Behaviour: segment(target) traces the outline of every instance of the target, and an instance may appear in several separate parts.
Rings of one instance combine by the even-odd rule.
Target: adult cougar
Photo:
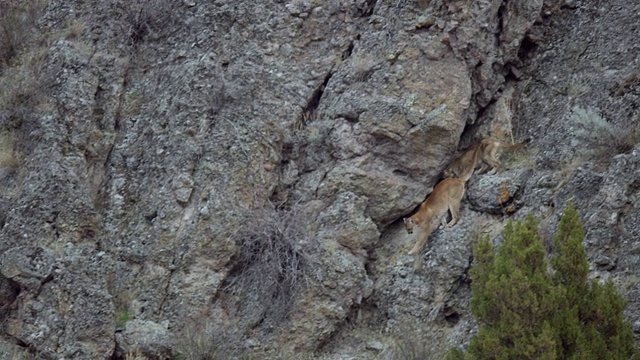
[[[493,139],[483,139],[472,146],[450,164],[444,171],[444,177],[459,177],[471,167],[476,168],[478,161],[482,161],[479,173],[486,172],[485,164],[491,167],[489,174],[494,174],[499,170],[501,163],[499,160],[500,155],[506,150],[514,150],[524,146],[530,141],[528,139],[516,144],[509,145]],[[473,154],[479,149],[480,153],[476,161],[473,160]]]
[[[465,184],[474,172],[475,166],[469,166],[466,170],[459,178],[447,178],[438,183],[426,200],[421,205],[417,213],[410,217],[403,219],[408,233],[412,234],[415,227],[419,228],[418,240],[415,245],[409,252],[409,254],[416,254],[421,250],[429,236],[433,230],[434,222],[441,217],[442,227],[447,226],[451,227],[457,223],[459,219],[459,214],[460,204],[465,191]],[[481,151],[481,147],[475,147],[475,149],[471,154],[471,161],[475,164]],[[452,218],[450,222],[446,223],[445,215],[448,209],[450,211]]]

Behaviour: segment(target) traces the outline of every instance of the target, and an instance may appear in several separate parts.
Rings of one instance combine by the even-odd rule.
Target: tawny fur
[[[433,230],[434,222],[445,214],[449,210],[451,214],[451,220],[448,224],[443,216],[442,221],[442,227],[447,226],[451,227],[457,223],[459,219],[459,214],[460,204],[465,192],[465,184],[469,179],[473,173],[475,166],[470,168],[458,178],[447,178],[438,183],[426,200],[421,205],[417,213],[410,217],[403,219],[408,233],[412,235],[414,227],[419,227],[418,239],[415,245],[409,252],[409,254],[417,254],[423,247]],[[481,148],[476,146],[476,150],[471,154],[471,161],[475,164],[480,154]]]
[[[490,174],[495,174],[500,168],[502,164],[499,159],[502,153],[506,150],[514,150],[525,146],[528,140],[518,143],[510,145],[493,139],[483,139],[478,142],[465,151],[462,155],[455,159],[444,171],[444,176],[448,178],[453,177],[458,177],[467,172],[470,167],[476,168],[480,161],[481,168],[478,173],[488,172]],[[480,156],[473,162],[473,154],[480,148]],[[488,165],[489,169],[484,166]]]

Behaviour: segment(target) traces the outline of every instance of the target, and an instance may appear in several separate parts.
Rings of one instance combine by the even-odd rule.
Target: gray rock
[[[127,322],[124,331],[116,334],[116,340],[119,350],[123,355],[130,354],[140,354],[146,357],[165,359],[171,358],[172,354],[172,347],[171,334],[168,328],[168,321],[159,324],[152,321],[135,319]]]
[[[521,207],[520,197],[524,189],[527,179],[527,177],[531,175],[531,171],[516,170],[511,171],[507,171],[494,175],[479,175],[469,182],[467,194],[467,198],[473,209],[477,211],[495,214],[513,214]]]
[[[637,204],[640,162],[634,134],[639,103],[636,44],[638,3],[628,0],[601,2],[486,1],[481,3],[348,0],[268,2],[123,1],[95,2],[53,0],[41,14],[34,32],[0,76],[4,96],[0,100],[0,182],[3,189],[0,213],[0,304],[11,304],[5,323],[6,333],[44,357],[106,359],[113,355],[116,312],[129,310],[135,318],[118,337],[118,347],[141,348],[151,356],[168,356],[176,347],[169,340],[189,321],[208,324],[225,333],[230,347],[260,351],[273,347],[294,349],[296,354],[318,351],[341,358],[359,358],[367,342],[351,350],[353,334],[422,334],[427,358],[441,358],[443,349],[466,344],[476,327],[469,310],[468,272],[472,239],[489,234],[497,245],[503,222],[531,211],[544,218],[544,229],[552,232],[568,199],[581,211],[587,233],[586,244],[595,269],[614,279],[629,302],[626,317],[636,323],[640,316],[640,290],[633,276],[640,271],[637,239],[640,235],[640,208]],[[276,324],[260,309],[257,291],[238,287],[240,231],[254,224],[287,233],[286,222],[255,219],[268,201],[277,209],[304,209],[295,225],[305,230],[289,239],[293,249],[306,249],[312,265],[301,291],[292,295],[286,325]],[[507,139],[531,138],[528,170],[515,168],[492,175],[473,175],[457,226],[435,231],[417,259],[404,255],[416,239],[407,235],[399,221],[424,200],[457,150],[487,135]],[[600,132],[579,136],[580,128],[598,122]],[[351,315],[372,321],[354,324]]]
[[[39,289],[41,282],[51,275],[53,264],[53,258],[49,252],[42,248],[30,246],[18,246],[10,249],[4,252],[0,258],[0,271],[2,276],[13,281],[18,284],[25,290],[36,291]]]

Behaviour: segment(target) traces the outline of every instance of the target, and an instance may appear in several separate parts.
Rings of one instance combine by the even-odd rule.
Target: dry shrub
[[[42,68],[48,53],[46,49],[38,44],[37,40],[43,37],[37,27],[38,20],[44,10],[46,2],[38,0],[31,1],[7,0],[0,0],[0,125],[6,129],[16,128],[20,126],[24,118],[32,112],[53,77]],[[9,153],[3,148],[3,162],[13,162]],[[7,139],[3,136],[3,144],[7,144]]]
[[[0,67],[12,65],[14,58],[18,55],[19,51],[27,46],[37,32],[37,21],[43,11],[45,3],[44,1],[4,0],[0,0]]]
[[[602,116],[594,108],[584,108],[580,106],[575,106],[570,117],[571,122],[578,127],[573,131],[577,137],[586,141],[593,147],[594,155],[606,156],[606,157],[630,151],[640,140],[640,127],[636,124],[628,128],[617,127]]]
[[[53,67],[45,68],[48,52],[46,48],[37,47],[26,51],[21,52],[19,56],[14,59],[14,64],[0,72],[0,179],[4,179],[6,175],[16,173],[33,144],[31,140],[27,139],[25,134],[31,134],[38,125],[38,114],[43,113],[51,102],[51,98],[56,71]]]
[[[134,47],[144,40],[148,35],[159,32],[162,28],[167,27],[172,20],[172,15],[175,11],[177,1],[167,0],[112,0],[112,6],[115,10],[116,14],[120,19],[128,38],[129,45]]]
[[[239,309],[243,316],[253,322],[252,327],[262,324],[275,325],[286,319],[298,294],[302,292],[311,280],[312,260],[310,252],[315,242],[315,232],[305,228],[310,217],[302,206],[295,205],[289,208],[278,207],[268,201],[262,205],[249,211],[241,211],[240,227],[235,237],[237,251],[233,260],[234,266],[222,290],[242,300]]]
[[[5,69],[0,76],[0,125],[7,125],[11,128],[15,128],[19,127],[23,119],[29,114],[33,112],[35,107],[39,106],[49,90],[55,79],[55,69],[45,69],[44,67],[48,53],[48,49],[41,47],[37,47],[20,55],[13,66]]]

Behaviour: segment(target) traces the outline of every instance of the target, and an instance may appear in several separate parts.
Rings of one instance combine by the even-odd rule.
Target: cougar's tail
[[[531,138],[527,138],[520,142],[514,144],[506,145],[504,147],[505,150],[515,150],[520,149],[526,147],[531,140]]]

